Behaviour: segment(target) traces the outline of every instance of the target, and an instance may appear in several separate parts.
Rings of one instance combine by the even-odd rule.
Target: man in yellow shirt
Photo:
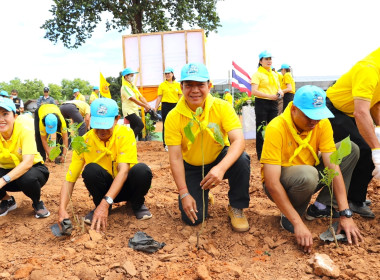
[[[65,119],[70,119],[75,123],[77,124],[82,123],[78,130],[78,134],[79,136],[83,136],[87,131],[90,127],[90,107],[86,102],[79,100],[72,100],[70,101],[66,101],[60,106],[60,110],[62,114]]]
[[[224,95],[223,99],[230,103],[231,105],[232,107],[233,105],[233,98],[231,94],[230,95],[230,91],[227,87],[224,91]]]
[[[90,106],[91,104],[95,99],[99,98],[99,88],[98,86],[94,86],[93,89],[93,91],[90,96],[89,102]]]
[[[268,125],[266,129],[262,155],[261,159],[264,189],[270,199],[274,201],[281,212],[280,225],[288,231],[294,233],[298,243],[306,252],[310,252],[313,244],[312,234],[301,219],[311,199],[312,195],[321,189],[319,185],[319,172],[326,166],[338,172],[338,176],[334,177],[333,184],[335,198],[333,202],[339,209],[339,213],[334,210],[333,217],[340,217],[338,233],[343,229],[347,236],[348,242],[356,244],[362,239],[360,233],[353,220],[347,201],[346,188],[348,188],[352,173],[359,155],[358,147],[352,142],[352,153],[343,159],[341,167],[330,163],[330,156],[336,149],[329,120],[333,115],[326,106],[326,95],[323,90],[315,86],[303,86],[296,93],[294,99],[281,115],[272,120]],[[315,203],[308,208],[306,215],[307,219],[311,220],[315,218],[330,216],[330,195],[327,187],[323,187]],[[317,155],[321,151],[321,158]]]
[[[376,217],[366,203],[367,187],[373,177],[380,180],[380,75],[380,47],[366,57],[358,62],[345,74],[340,77],[334,85],[327,90],[327,105],[334,114],[336,119],[330,120],[333,128],[335,141],[339,141],[350,135],[351,140],[359,146],[360,150],[360,157],[357,165],[353,172],[353,177],[351,181],[348,197],[351,210],[359,214],[364,217],[372,218]]]
[[[91,130],[83,136],[85,141],[88,145],[88,151],[79,155],[73,151],[72,160],[66,175],[66,180],[61,190],[61,194],[59,210],[58,214],[59,218],[58,225],[65,219],[70,217],[66,209],[76,181],[83,169],[82,175],[85,185],[92,197],[96,208],[85,216],[85,222],[90,223],[92,229],[101,230],[106,230],[109,210],[114,202],[129,201],[137,219],[141,220],[150,219],[152,215],[144,203],[146,195],[151,185],[152,173],[149,167],[143,163],[138,163],[137,156],[136,140],[133,131],[129,128],[125,126],[116,124],[120,117],[118,113],[118,105],[114,100],[107,98],[97,98],[91,105]]]
[[[169,150],[169,159],[172,173],[179,192],[179,205],[183,221],[191,226],[203,222],[203,212],[207,215],[209,190],[217,186],[224,179],[228,179],[230,187],[228,194],[229,199],[228,214],[231,220],[232,228],[236,231],[242,232],[249,230],[249,225],[242,209],[249,207],[250,156],[244,152],[245,144],[240,122],[233,108],[226,102],[209,94],[211,86],[209,75],[206,66],[200,63],[189,63],[182,68],[181,75],[181,88],[184,95],[173,110],[169,112],[165,124],[165,140]],[[194,138],[191,142],[185,133],[185,129],[198,107],[203,109],[202,114],[197,117],[203,128],[203,132],[199,132],[199,127],[195,123],[192,129]],[[216,141],[214,135],[208,125],[218,126],[221,134],[219,140],[225,144],[223,145]],[[205,208],[204,210],[202,196],[204,190]],[[202,164],[204,164],[204,178],[202,178]]]
[[[74,95],[74,99],[76,100],[80,100],[84,102],[86,102],[85,96],[80,93],[79,89],[75,88],[73,91]]]

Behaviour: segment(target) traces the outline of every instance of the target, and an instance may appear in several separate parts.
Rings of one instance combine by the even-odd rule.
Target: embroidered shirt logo
[[[323,96],[316,94],[315,93],[313,100],[313,106],[314,108],[318,108],[323,106],[324,102]]]

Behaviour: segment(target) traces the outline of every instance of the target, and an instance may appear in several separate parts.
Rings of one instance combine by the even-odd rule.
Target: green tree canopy
[[[132,34],[151,32],[168,31],[175,29],[179,30],[184,28],[184,26],[197,27],[206,30],[206,36],[211,31],[215,31],[220,24],[220,20],[216,10],[216,3],[221,0],[164,0],[160,1],[156,0],[53,0],[54,2],[50,11],[54,17],[45,21],[41,28],[47,30],[44,37],[55,43],[61,40],[66,48],[77,48],[85,43],[86,39],[91,38],[92,34],[96,27],[102,20],[101,13],[106,12],[111,13],[112,19],[106,19],[106,31],[113,29],[120,31],[131,28]]]

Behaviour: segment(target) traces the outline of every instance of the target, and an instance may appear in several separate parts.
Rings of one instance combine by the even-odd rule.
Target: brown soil
[[[252,158],[250,191],[251,197],[250,208],[245,210],[250,226],[250,231],[245,233],[232,232],[226,210],[228,186],[226,181],[212,191],[215,197],[215,203],[209,210],[211,217],[207,220],[204,232],[201,236],[201,248],[196,250],[196,235],[200,228],[187,226],[181,222],[179,214],[176,188],[169,168],[168,155],[164,150],[161,142],[138,142],[139,161],[147,163],[152,169],[154,176],[151,189],[147,197],[146,205],[150,208],[154,218],[144,221],[137,221],[130,208],[123,204],[116,205],[111,213],[107,232],[98,240],[88,233],[89,227],[84,225],[84,232],[77,226],[71,236],[58,238],[52,235],[49,228],[56,221],[59,202],[59,193],[64,179],[66,166],[49,163],[50,179],[42,191],[42,198],[52,214],[49,218],[38,220],[34,218],[30,200],[21,193],[14,193],[19,208],[0,218],[0,279],[236,279],[322,279],[314,274],[308,262],[310,255],[304,253],[297,247],[294,237],[279,227],[279,211],[263,192],[260,181],[259,165],[256,159],[254,140],[247,140],[246,150]],[[350,246],[342,243],[338,249],[334,244],[324,243],[317,236],[327,229],[328,222],[327,218],[305,223],[314,234],[314,244],[313,251],[329,255],[339,267],[341,271],[340,279],[380,279],[380,264],[379,260],[380,244],[380,190],[378,182],[374,181],[369,185],[368,198],[372,200],[372,209],[376,215],[376,219],[368,220],[355,215],[355,219],[364,236],[365,241],[359,246]],[[150,254],[135,251],[128,247],[128,240],[138,231],[144,231],[158,241],[167,243],[165,247],[156,253]],[[82,181],[78,179],[73,196],[73,203],[76,214],[82,217],[93,209],[93,204]]]

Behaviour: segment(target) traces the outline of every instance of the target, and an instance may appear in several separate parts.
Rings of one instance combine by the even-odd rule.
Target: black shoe
[[[375,216],[375,215],[371,210],[368,205],[364,202],[349,202],[349,208],[350,208],[352,212],[356,213],[363,217],[372,218],[376,217]]]
[[[133,211],[135,215],[138,220],[144,220],[149,219],[153,216],[152,215],[148,208],[143,204],[140,208],[136,209],[133,209]]]
[[[313,220],[316,218],[330,217],[331,213],[331,209],[330,206],[326,206],[326,208],[322,210],[318,209],[318,207],[313,204],[309,206],[305,215],[306,220],[312,221]],[[332,209],[332,217],[335,218],[339,218],[340,216],[338,212],[333,208]]]
[[[17,205],[13,196],[10,196],[12,197],[8,200],[1,200],[0,207],[0,216],[4,216],[7,215],[8,212],[13,210],[17,208]]]
[[[286,230],[292,233],[294,233],[294,228],[292,224],[285,216],[281,214],[280,223],[281,227]]]

